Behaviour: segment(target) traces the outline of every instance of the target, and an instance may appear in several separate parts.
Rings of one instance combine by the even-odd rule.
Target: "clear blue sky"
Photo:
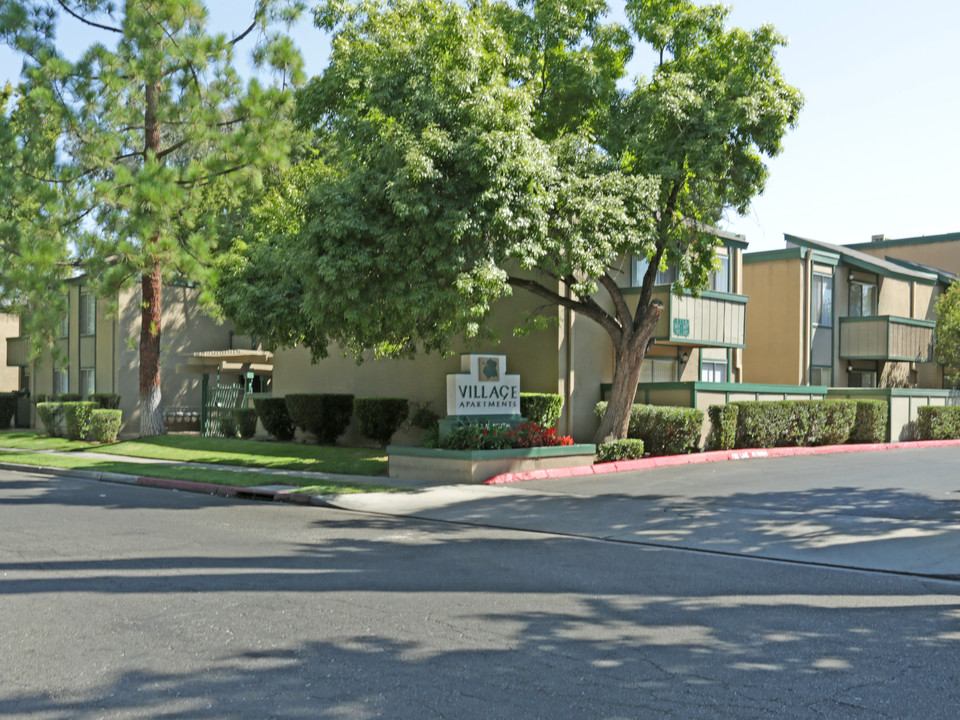
[[[960,149],[956,127],[960,112],[960,58],[955,37],[960,23],[960,3],[948,0],[917,0],[907,3],[884,0],[735,0],[730,22],[749,29],[770,22],[791,40],[779,57],[786,79],[804,92],[807,100],[797,128],[788,135],[782,155],[771,162],[768,186],[746,217],[729,216],[725,228],[745,235],[752,251],[783,247],[783,232],[841,244],[868,241],[873,234],[904,237],[960,231],[955,175],[960,167]],[[312,75],[323,70],[329,49],[328,39],[305,18],[294,32]],[[248,0],[211,0],[210,5],[215,29],[240,30],[246,24]],[[16,76],[20,63],[0,47],[0,78]],[[74,23],[62,29],[76,38],[77,45],[89,41],[89,34]],[[648,73],[647,56],[639,54],[630,71]],[[616,17],[623,4],[616,0]]]

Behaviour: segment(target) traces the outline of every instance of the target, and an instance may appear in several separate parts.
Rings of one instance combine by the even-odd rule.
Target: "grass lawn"
[[[316,479],[266,475],[254,472],[202,469],[183,466],[145,465],[123,461],[124,456],[176,461],[355,475],[386,476],[388,456],[380,449],[336,447],[235,439],[207,438],[191,435],[168,435],[104,445],[45,437],[31,431],[0,431],[0,447],[15,449],[0,454],[0,460],[16,463],[119,473],[243,486],[282,484],[305,487],[316,493],[384,491],[385,486],[334,482],[320,484]],[[117,456],[116,462],[90,456],[86,452],[104,453]],[[32,452],[38,450],[70,451],[68,456]]]
[[[330,482],[318,482],[314,479],[266,476],[260,473],[223,470],[215,470],[185,466],[146,465],[137,463],[113,462],[86,457],[82,454],[60,455],[38,454],[29,452],[5,451],[0,453],[0,461],[19,464],[125,474],[136,476],[145,475],[152,477],[244,487],[263,485],[290,485],[312,494],[337,494],[392,491],[397,489],[382,485]]]
[[[258,467],[356,475],[383,476],[387,475],[387,456],[383,450],[366,448],[338,447],[264,441],[201,437],[194,435],[169,435],[126,441],[105,445],[43,437],[34,432],[12,431],[0,433],[0,447],[29,450],[88,451],[113,455],[177,461],[232,465],[244,467]]]

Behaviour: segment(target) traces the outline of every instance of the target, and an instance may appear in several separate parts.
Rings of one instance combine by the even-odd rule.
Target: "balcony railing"
[[[661,342],[670,342],[694,346],[743,348],[745,339],[745,315],[747,296],[736,294],[704,291],[698,298],[687,292],[678,297],[667,288],[657,288],[654,292],[654,298],[662,301],[665,307],[653,336]]]
[[[29,337],[17,337],[15,338],[7,338],[7,358],[6,365],[12,367],[25,367],[29,366]]]
[[[931,321],[920,320],[891,316],[875,316],[871,317],[840,317],[839,356],[845,360],[873,360],[915,362],[933,362],[934,333],[935,323]]]

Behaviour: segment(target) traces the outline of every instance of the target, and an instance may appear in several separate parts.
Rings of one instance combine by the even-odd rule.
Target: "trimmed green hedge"
[[[111,443],[116,442],[122,421],[122,411],[118,409],[94,409],[91,415],[91,419],[92,435],[94,440],[99,443]]]
[[[918,416],[917,425],[920,440],[935,440],[960,439],[960,407],[927,406],[918,408]]]
[[[66,435],[69,440],[78,441],[86,440],[92,429],[92,423],[91,418],[93,411],[99,409],[98,403],[90,401],[63,402],[62,404]]]
[[[850,438],[856,418],[857,400],[799,400],[795,401],[767,401],[730,403],[738,408],[736,448],[756,448],[829,445],[842,444]]]
[[[628,429],[628,437],[644,440],[645,451],[654,456],[683,454],[692,452],[698,449],[703,418],[703,412],[694,408],[633,404]],[[604,401],[597,404],[595,411],[597,417],[602,418],[608,404]]]
[[[235,411],[236,424],[239,434],[242,439],[249,439],[255,436],[258,416],[257,410],[253,408],[245,407],[243,408],[237,408]]]
[[[644,452],[644,445],[643,440],[639,439],[628,438],[626,439],[612,440],[597,446],[597,463],[614,462],[625,460],[642,459]]]
[[[858,400],[854,425],[850,439],[850,443],[881,443],[886,441],[889,411],[887,402],[882,400]]]
[[[119,394],[113,393],[92,393],[89,398],[90,400],[98,403],[100,408],[114,410],[119,408],[121,397]]]
[[[367,398],[355,398],[353,402],[353,410],[357,417],[359,430],[362,435],[378,443],[382,446],[386,446],[392,437],[406,420],[409,414],[409,401],[405,398],[369,397]]]
[[[726,405],[712,405],[707,409],[711,424],[711,429],[707,439],[707,449],[712,450],[729,450],[735,448],[739,409],[737,405],[730,404]]]
[[[62,403],[56,402],[38,402],[36,407],[38,417],[43,425],[46,432],[50,437],[61,437],[63,434],[63,407]]]
[[[562,411],[564,401],[562,395],[549,393],[520,393],[520,414],[529,421],[546,428],[556,427]]]
[[[254,398],[254,407],[267,433],[273,436],[276,440],[286,442],[292,440],[295,434],[295,425],[290,416],[285,398],[271,398]]]
[[[0,393],[0,429],[5,429],[9,428],[16,413],[18,401],[18,395],[15,393]]]
[[[289,414],[295,425],[304,431],[314,434],[320,444],[335,444],[336,440],[346,429],[352,417],[354,396],[349,394],[293,394],[285,397]]]

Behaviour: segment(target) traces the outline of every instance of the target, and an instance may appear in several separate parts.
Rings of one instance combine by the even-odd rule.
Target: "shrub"
[[[520,414],[529,421],[545,427],[555,427],[560,417],[563,406],[563,398],[560,394],[544,393],[520,393]]]
[[[507,433],[511,443],[511,447],[518,448],[548,447],[567,446],[572,445],[574,440],[569,436],[558,436],[555,427],[546,427],[534,422],[522,422]]]
[[[78,402],[83,399],[81,393],[62,393],[57,396],[57,401],[62,403],[69,402]]]
[[[857,400],[856,415],[850,442],[855,443],[876,443],[885,442],[887,435],[888,413],[888,405],[886,401],[880,400]]]
[[[116,441],[121,426],[122,418],[122,411],[118,409],[94,409],[91,415],[92,438],[99,443],[111,443]]]
[[[726,405],[712,405],[707,409],[711,424],[711,428],[707,441],[707,447],[711,450],[729,450],[735,447],[737,424],[739,409],[737,405],[730,404]]]
[[[525,422],[513,427],[506,423],[499,423],[487,421],[476,421],[457,426],[438,443],[441,448],[459,450],[492,450],[522,448],[567,446],[574,444],[570,436],[558,436],[554,428],[545,428],[537,423]]]
[[[511,446],[509,434],[511,430],[510,425],[503,423],[494,423],[487,421],[479,421],[461,424],[454,428],[439,441],[440,448],[455,450],[486,450],[509,449]]]
[[[424,430],[430,430],[437,427],[440,417],[436,412],[429,408],[429,401],[421,403],[414,403],[415,407],[409,418],[410,425]]]
[[[109,409],[114,410],[119,408],[121,397],[119,394],[113,393],[92,393],[89,398],[90,400],[98,403],[101,409]]]
[[[375,441],[382,446],[386,446],[393,435],[407,419],[409,412],[409,401],[404,398],[393,398],[376,397],[372,398],[355,398],[353,402],[353,409],[356,414],[360,433],[366,437]]]
[[[47,394],[42,393],[38,393],[34,395],[34,403],[48,402]]]
[[[9,428],[16,413],[18,401],[18,395],[15,393],[0,393],[0,429],[4,429]]]
[[[63,433],[62,427],[63,415],[63,407],[61,403],[55,402],[42,402],[37,404],[37,414],[47,434],[51,437],[61,437]]]
[[[66,436],[69,440],[80,441],[85,440],[92,430],[91,417],[93,410],[98,409],[98,403],[87,401],[62,402],[63,415],[66,432]]]
[[[285,397],[290,416],[296,426],[315,435],[321,444],[334,444],[339,436],[343,434],[350,422],[353,411],[353,394],[294,394]]]
[[[612,440],[597,446],[597,462],[599,463],[638,459],[642,458],[644,451],[644,445],[643,440],[628,438],[626,439]]]
[[[242,439],[249,439],[255,436],[258,416],[257,409],[247,407],[245,408],[238,408],[234,411],[237,429]]]
[[[225,410],[218,420],[218,431],[221,436],[227,438],[235,438],[237,435],[237,420],[234,414],[235,410]]]
[[[919,439],[926,440],[960,439],[960,407],[945,407],[925,406],[918,408],[917,426]]]
[[[633,404],[628,429],[628,437],[643,440],[646,451],[655,456],[691,453],[698,448],[703,419],[703,412],[692,408],[638,404]],[[600,418],[606,410],[607,402],[599,402],[594,411]]]
[[[735,448],[803,446],[838,444],[845,442],[850,436],[856,419],[856,401],[844,400],[802,400],[798,401],[741,402],[733,403],[738,409]]]
[[[295,426],[289,414],[285,398],[255,398],[254,405],[256,412],[268,433],[279,441],[289,441],[293,439],[295,432]]]

